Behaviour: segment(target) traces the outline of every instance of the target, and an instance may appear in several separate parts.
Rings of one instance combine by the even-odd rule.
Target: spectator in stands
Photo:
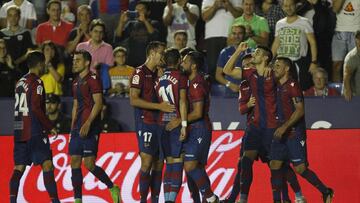
[[[312,76],[313,80],[314,86],[310,88],[304,92],[304,96],[324,96],[322,97],[329,96],[338,96],[340,95],[338,91],[334,88],[328,87],[328,74],[325,69],[321,68],[317,68],[314,72]]]
[[[266,19],[255,14],[255,0],[244,0],[243,3],[243,8],[244,12],[243,15],[235,19],[232,25],[241,25],[245,26],[246,30],[247,40],[248,45],[251,49],[256,47],[256,45],[260,45],[267,46],[269,41],[269,32],[270,32],[268,23]]]
[[[228,41],[232,43],[232,44],[228,46],[223,49],[222,50],[219,55],[218,60],[216,72],[216,81],[226,87],[225,93],[228,95],[228,94],[235,95],[239,92],[239,87],[240,81],[232,78],[228,76],[224,76],[223,69],[225,65],[229,59],[235,51],[239,44],[245,40],[245,36],[246,28],[242,25],[233,25],[231,29],[231,34],[230,32]],[[241,68],[241,61],[239,60],[238,59],[237,68]]]
[[[346,100],[349,101],[351,100],[352,96],[360,96],[360,56],[359,58],[360,52],[360,30],[357,30],[355,36],[356,47],[351,50],[346,56],[345,58],[344,69],[344,81],[343,83],[344,91],[343,93]]]
[[[360,9],[358,9],[359,1],[357,0],[333,0],[333,10],[336,14],[336,25],[332,43],[332,59],[333,63],[332,76],[332,82],[341,82],[341,70],[344,59],[347,53],[352,50],[355,46],[355,32],[360,29]]]
[[[0,85],[1,89],[0,93],[0,97],[14,97],[14,90],[16,83],[21,76],[20,72],[18,71],[17,70],[12,62],[11,56],[7,53],[6,44],[4,40],[0,38]]]
[[[49,20],[46,22],[42,23],[37,27],[36,36],[36,42],[39,46],[40,45],[45,41],[49,40],[53,42],[62,48],[66,47],[69,34],[73,27],[73,24],[64,21],[60,19],[61,11],[61,2],[58,0],[50,0],[47,4],[47,12],[49,16]]]
[[[25,55],[29,49],[33,48],[33,44],[30,30],[24,28],[19,25],[20,15],[21,17],[21,11],[19,7],[13,5],[8,7],[7,12],[7,17],[8,27],[1,30],[0,33],[0,37],[5,40],[8,49],[8,53],[12,58],[15,65],[21,68],[22,75],[28,72],[26,65],[21,63],[25,61],[26,57]]]
[[[186,47],[188,39],[187,32],[183,30],[179,30],[174,33],[174,48],[175,48],[180,51],[182,49]]]
[[[65,72],[65,66],[59,53],[59,51],[57,47],[54,42],[48,41],[46,41],[42,44],[41,49],[45,57],[45,71],[43,75],[41,76],[41,80],[43,81],[46,95],[47,94],[63,95],[62,85],[62,82],[64,78]]]
[[[89,3],[93,11],[94,17],[96,18],[100,18],[104,23],[107,30],[104,30],[104,36],[106,40],[104,41],[109,42],[109,43],[113,41],[114,35],[114,30],[116,29],[121,14],[128,10],[134,10],[134,7],[130,8],[129,4],[129,0],[91,0],[90,3]]]
[[[131,66],[136,67],[142,65],[146,59],[146,55],[145,51],[147,46],[150,41],[156,41],[160,39],[159,26],[160,28],[159,22],[149,18],[150,12],[147,4],[139,0],[135,8],[136,12],[132,12],[128,11],[124,12],[121,16],[115,34],[114,45],[118,46],[120,45],[124,47],[128,50],[128,54],[127,63]]]
[[[277,21],[285,17],[285,14],[282,9],[277,0],[260,0],[255,6],[255,13],[260,16],[265,18],[268,22],[269,27],[270,31],[269,37],[269,41],[268,45],[271,46],[274,39],[275,31],[275,26]]]
[[[21,14],[19,24],[20,26],[28,29],[32,29],[36,22],[37,18],[35,9],[33,4],[26,0],[11,0],[3,5],[0,10],[0,26],[3,28],[7,27],[7,11],[10,6],[14,6],[14,5],[20,8],[21,12]]]
[[[77,45],[76,50],[84,50],[88,51],[91,55],[92,57],[90,69],[92,72],[96,72],[96,66],[100,66],[105,65],[110,68],[113,64],[113,49],[111,45],[103,41],[103,38],[105,30],[105,25],[103,21],[99,19],[93,19],[90,25],[90,38],[87,42],[83,42]]]
[[[195,29],[196,23],[199,17],[199,9],[197,5],[188,3],[188,0],[178,0],[173,4],[171,0],[167,0],[167,5],[164,9],[163,18],[164,25],[168,28],[167,41],[167,47],[174,47],[174,33],[178,30],[185,30],[188,35],[188,42],[187,46],[195,49],[196,44],[195,33]]]
[[[78,7],[77,12],[77,19],[79,23],[79,25],[70,32],[68,42],[66,49],[68,53],[73,53],[79,43],[88,41],[90,38],[89,28],[91,20],[92,20],[92,15],[90,6],[86,5],[82,5]]]
[[[216,78],[215,77],[217,58],[220,52],[223,48],[227,46],[226,40],[229,34],[230,27],[234,19],[238,17],[242,14],[241,1],[235,0],[203,0],[202,5],[202,18],[205,22],[205,47],[207,58],[207,63],[210,74],[212,78]]]
[[[111,81],[111,89],[107,93],[111,96],[117,96],[128,97],[129,89],[129,81],[130,77],[134,71],[134,67],[127,65],[126,64],[127,51],[126,48],[122,47],[116,47],[114,50],[114,56],[115,66],[110,69],[109,72],[110,77]]]
[[[47,93],[45,103],[46,101],[46,112],[47,116],[52,123],[53,123],[58,133],[62,134],[69,133],[70,133],[70,128],[71,122],[70,118],[69,118],[62,113],[61,109],[62,109],[60,97],[58,95],[52,94],[48,94]]]
[[[300,85],[302,90],[306,90],[312,86],[312,78],[311,74],[316,70],[317,66],[317,49],[316,42],[312,26],[308,19],[297,15],[296,10],[295,0],[284,0],[282,6],[283,9],[287,16],[276,23],[275,38],[272,47],[272,52],[274,56],[278,55],[278,56],[290,58],[295,63],[298,73]],[[308,53],[308,43],[309,41],[311,52],[311,61],[306,57]]]
[[[72,13],[68,4],[68,0],[62,0],[61,2],[62,4],[61,19],[68,22],[75,23],[75,17],[74,13]]]
[[[119,132],[121,131],[121,127],[120,125],[115,119],[111,118],[111,107],[104,99],[103,102],[101,113],[101,125],[102,133]]]

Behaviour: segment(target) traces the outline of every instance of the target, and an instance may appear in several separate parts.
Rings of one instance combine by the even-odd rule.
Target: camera
[[[129,20],[132,21],[138,18],[139,17],[139,13],[136,11],[132,11],[128,10],[127,13]]]

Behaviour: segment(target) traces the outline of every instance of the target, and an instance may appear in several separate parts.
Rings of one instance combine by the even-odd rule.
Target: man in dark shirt
[[[67,117],[61,112],[61,101],[59,96],[54,94],[48,94],[46,98],[46,113],[48,118],[53,122],[56,129],[58,133],[62,133],[62,134],[71,132],[70,131],[70,126],[71,120]]]
[[[45,57],[41,52],[35,51],[29,53],[27,57],[27,62],[29,69],[29,73],[23,76],[16,85],[15,92],[14,123],[14,159],[15,167],[10,182],[10,203],[17,203],[17,196],[20,180],[25,170],[26,166],[32,164],[37,165],[41,164],[42,168],[45,187],[53,203],[60,203],[58,196],[54,175],[52,160],[52,153],[50,147],[50,143],[46,132],[50,132],[54,135],[58,135],[50,120],[46,117],[45,110],[45,92],[43,84],[39,76],[43,73],[45,64]]]
[[[6,45],[4,39],[0,39],[0,86],[1,88],[0,93],[0,97],[13,97],[14,95],[14,91],[15,85],[17,81],[20,77],[20,72],[14,67],[11,56],[7,54],[7,50]]]

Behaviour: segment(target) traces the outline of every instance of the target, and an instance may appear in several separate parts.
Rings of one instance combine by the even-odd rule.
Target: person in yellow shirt
[[[111,81],[111,87],[108,93],[111,96],[117,96],[128,97],[129,89],[129,81],[130,77],[135,69],[131,66],[127,65],[126,64],[127,51],[126,48],[119,46],[114,49],[113,54],[114,56],[115,66],[111,68],[110,67],[109,74]]]
[[[43,81],[46,95],[47,94],[53,94],[61,96],[63,94],[62,87],[62,83],[65,73],[65,66],[61,59],[59,55],[58,49],[54,43],[50,41],[46,41],[41,45],[41,50],[45,56],[45,72],[41,79]]]

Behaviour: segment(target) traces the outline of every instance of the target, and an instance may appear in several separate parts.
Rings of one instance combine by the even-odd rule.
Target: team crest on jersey
[[[301,141],[300,142],[303,147],[304,147],[305,143],[305,141],[303,140]]]
[[[47,139],[45,138],[43,138],[43,141],[46,145],[47,143]]]
[[[90,76],[94,79],[96,79],[96,75],[94,75]]]
[[[136,69],[136,73],[138,74],[141,70],[140,69]]]
[[[140,78],[139,75],[134,75],[132,80],[132,84],[134,84],[138,85],[139,83]]]
[[[193,85],[195,89],[197,88],[198,84],[199,83],[194,83]]]
[[[293,82],[292,81],[290,85],[293,87],[294,87],[295,83]]]
[[[38,95],[42,95],[43,89],[43,88],[40,84],[37,88],[37,93]]]
[[[199,144],[201,143],[202,139],[203,138],[198,138],[197,140]]]

